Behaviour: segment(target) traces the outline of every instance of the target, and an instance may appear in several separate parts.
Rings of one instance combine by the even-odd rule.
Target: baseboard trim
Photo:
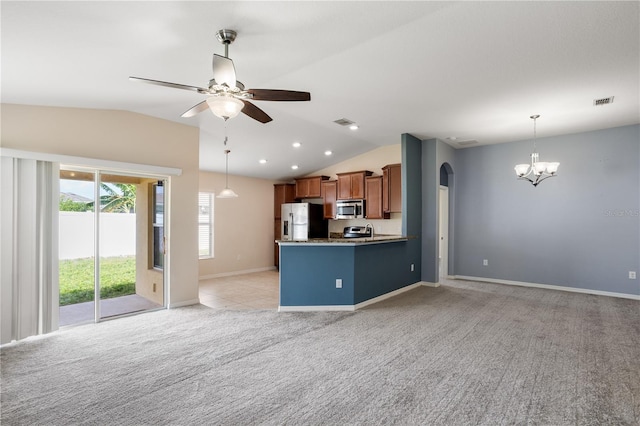
[[[276,266],[271,266],[269,267],[255,268],[237,271],[215,274],[205,275],[198,278],[199,281],[216,278],[247,274],[267,271],[276,270]]]
[[[421,286],[421,281],[413,284],[397,289],[393,291],[359,303],[355,305],[355,309],[359,309],[369,305],[374,304],[393,297]]]
[[[180,302],[170,303],[168,307],[170,309],[187,306],[195,305],[200,303],[200,302],[199,298],[189,300]]]
[[[640,300],[640,295],[636,295],[621,293],[587,289],[562,286],[534,283],[488,278],[456,275],[451,277],[454,279],[474,281],[493,283],[526,287],[538,288],[562,291],[577,293],[603,296],[621,298],[635,300]]]
[[[423,285],[421,281],[416,283],[412,284],[382,295],[359,303],[354,305],[320,305],[316,306],[312,305],[306,306],[278,306],[278,312],[301,312],[324,311],[354,311],[396,296],[410,290],[414,289]]]
[[[422,281],[419,283],[423,286],[430,287],[439,287],[440,285],[440,283],[439,282],[435,283],[423,281]]]
[[[278,312],[306,312],[329,311],[355,311],[355,305],[309,305],[307,306],[278,306]]]

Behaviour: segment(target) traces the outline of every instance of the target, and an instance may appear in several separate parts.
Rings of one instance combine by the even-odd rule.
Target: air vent
[[[354,124],[354,122],[345,118],[341,118],[341,119],[336,120],[333,122],[342,126],[348,126]]]
[[[598,106],[603,105],[610,104],[613,102],[614,98],[614,96],[612,96],[610,97],[598,99],[594,99],[593,104],[595,105],[593,106]]]
[[[459,141],[456,143],[460,146],[467,146],[476,144],[479,142],[476,140],[467,140],[463,141]]]

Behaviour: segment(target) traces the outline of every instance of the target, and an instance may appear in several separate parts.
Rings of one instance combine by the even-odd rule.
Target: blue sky
[[[94,182],[90,181],[82,181],[74,180],[60,179],[60,193],[73,193],[93,200],[94,196]],[[101,188],[101,195],[105,195],[105,193]]]

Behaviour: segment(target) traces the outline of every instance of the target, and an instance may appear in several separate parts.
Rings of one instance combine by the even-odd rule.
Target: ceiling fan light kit
[[[545,162],[539,161],[539,154],[536,149],[536,121],[541,115],[533,115],[529,117],[534,120],[534,128],[533,151],[531,155],[531,164],[519,164],[514,167],[518,179],[527,180],[535,187],[544,180],[551,177],[555,177],[560,163],[558,162]]]
[[[214,97],[211,97],[206,100],[207,105],[214,115],[225,120],[236,117],[242,110],[244,106],[243,102],[233,97],[225,96],[218,96]]]

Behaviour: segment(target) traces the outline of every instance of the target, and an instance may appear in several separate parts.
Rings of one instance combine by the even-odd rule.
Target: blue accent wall
[[[537,147],[542,161],[560,161],[558,176],[544,181],[537,187],[516,178],[513,168],[515,164],[528,162],[532,147],[531,140],[456,150],[454,170],[455,182],[455,273],[459,275],[562,286],[635,295],[640,295],[640,281],[627,278],[629,271],[640,272],[640,126],[634,125],[602,130],[537,139]],[[488,259],[488,266],[483,266],[482,259]]]
[[[437,143],[436,139],[422,141],[422,205],[422,280],[427,282],[434,283],[438,283],[438,225],[439,167],[436,153]]]
[[[422,217],[423,213],[422,206],[422,194],[423,190],[422,181],[422,156],[423,148],[421,140],[409,134],[403,134],[401,138],[402,168],[402,225],[403,235],[411,238],[407,243],[404,265],[414,263],[418,278],[411,283],[422,280]]]

